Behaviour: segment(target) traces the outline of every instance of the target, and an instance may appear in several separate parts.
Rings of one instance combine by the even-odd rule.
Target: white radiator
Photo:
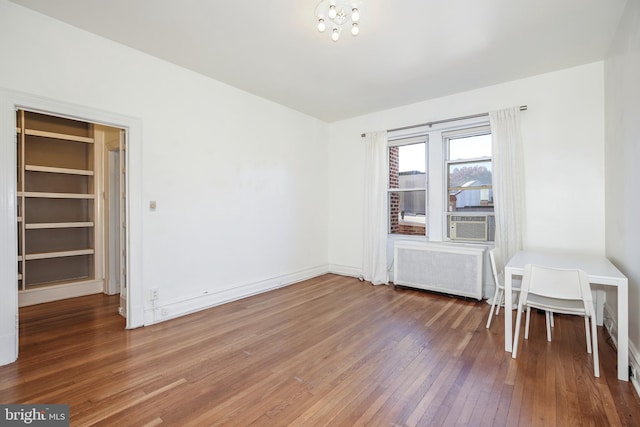
[[[483,267],[483,262],[485,247],[480,245],[451,244],[438,242],[396,241],[394,245],[394,284],[473,298],[482,299]]]

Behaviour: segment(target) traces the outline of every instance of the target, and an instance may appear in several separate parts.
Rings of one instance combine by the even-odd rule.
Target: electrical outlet
[[[161,311],[161,316],[164,316],[165,317],[169,315],[169,309],[167,308],[162,308]]]
[[[159,289],[157,288],[152,288],[150,291],[150,299],[153,300],[157,300],[159,297]]]
[[[635,367],[633,365],[629,365],[629,377],[632,378],[637,378],[636,373],[637,375]]]

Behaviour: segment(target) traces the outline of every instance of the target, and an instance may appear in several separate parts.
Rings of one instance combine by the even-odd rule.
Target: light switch
[[[150,210],[155,211],[157,206],[156,201],[150,201]]]

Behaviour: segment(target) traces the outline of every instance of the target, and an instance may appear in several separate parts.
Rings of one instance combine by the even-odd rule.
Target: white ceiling
[[[11,0],[15,3],[171,62],[328,122],[339,120],[489,85],[592,62],[603,59],[627,0],[362,0],[360,33],[356,38],[346,33],[334,44],[327,33],[318,33],[313,15],[317,0],[226,0]]]

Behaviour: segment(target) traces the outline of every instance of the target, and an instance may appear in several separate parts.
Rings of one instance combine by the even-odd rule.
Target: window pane
[[[456,187],[465,187],[492,186],[492,166],[491,161],[481,161],[483,162],[459,163],[452,163],[448,165],[449,188]]]
[[[418,190],[414,191],[389,191],[390,232],[393,234],[422,235],[426,235],[426,217],[425,213],[426,205],[426,190]]]
[[[471,159],[485,157],[492,157],[491,147],[492,143],[491,134],[482,135],[451,139],[449,141],[449,160],[458,160]]]
[[[493,198],[493,191],[490,189],[482,189],[480,190],[466,190],[450,192],[449,199],[449,211],[455,212],[458,211],[485,211],[492,212],[494,211]]]
[[[426,188],[425,147],[426,143],[417,143],[408,145],[389,147],[389,187],[398,189],[421,188]]]
[[[449,211],[493,211],[492,171],[490,160],[481,162],[463,163],[448,164],[449,194]]]

